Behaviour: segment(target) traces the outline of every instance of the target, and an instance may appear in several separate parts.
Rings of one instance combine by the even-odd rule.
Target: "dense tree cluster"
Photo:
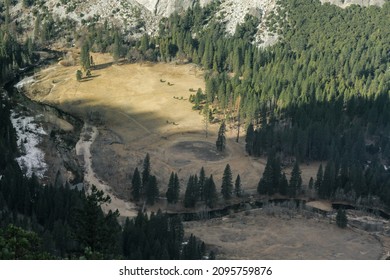
[[[187,243],[185,241],[183,224],[178,216],[169,217],[159,211],[157,214],[152,214],[149,218],[146,214],[139,213],[135,219],[131,220],[127,219],[124,226],[122,234],[123,238],[123,254],[125,258],[130,259],[146,260],[151,259],[201,259],[205,256],[206,252],[204,243],[191,235]]]
[[[157,178],[151,174],[151,168],[150,157],[148,153],[144,158],[143,165],[143,169],[141,175],[137,167],[134,171],[132,178],[132,183],[131,194],[134,201],[139,201],[143,199],[150,205],[154,205],[158,201],[159,197],[159,192]],[[177,188],[173,193],[169,192],[170,198],[172,194],[172,201],[175,200],[179,188],[176,184]]]

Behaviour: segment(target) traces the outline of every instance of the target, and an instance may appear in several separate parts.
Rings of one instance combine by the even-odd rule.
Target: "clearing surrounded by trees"
[[[81,117],[85,122],[98,129],[97,137],[91,146],[92,167],[101,184],[107,183],[111,193],[127,202],[130,196],[131,176],[135,168],[142,168],[142,162],[147,152],[151,156],[151,172],[157,176],[160,193],[160,198],[164,196],[171,172],[176,172],[180,180],[182,200],[189,175],[198,173],[203,165],[207,176],[213,173],[219,194],[223,170],[228,162],[231,167],[234,179],[240,173],[242,188],[246,193],[254,194],[266,162],[265,158],[253,158],[246,156],[243,132],[239,144],[235,142],[236,130],[227,124],[227,137],[226,150],[222,152],[217,151],[215,143],[220,122],[208,125],[208,137],[206,138],[204,118],[199,112],[192,109],[192,105],[188,100],[194,89],[204,89],[203,73],[194,65],[156,64],[113,64],[111,56],[103,54],[92,54],[96,65],[90,77],[77,81],[76,76],[77,66],[64,66],[60,63],[36,74],[34,83],[28,88],[28,95],[34,100],[53,105],[73,115]],[[363,252],[359,258],[377,258],[381,253],[381,246],[377,240],[367,238],[366,234],[355,234],[348,231],[342,232],[332,224],[330,229],[322,223],[309,222],[305,238],[314,237],[307,250],[301,250],[307,245],[291,237],[295,234],[302,234],[302,225],[307,223],[299,219],[288,220],[292,230],[288,235],[282,234],[275,242],[285,243],[285,246],[273,245],[258,256],[256,252],[265,248],[253,247],[254,242],[264,242],[255,238],[256,232],[265,227],[264,220],[271,228],[267,232],[276,227],[280,229],[279,224],[287,222],[260,215],[262,221],[242,225],[243,221],[249,219],[241,214],[236,218],[228,218],[229,223],[209,222],[194,222],[187,225],[189,232],[195,233],[208,243],[218,247],[219,253],[228,258],[241,258],[233,251],[244,246],[249,250],[243,258],[283,258],[284,252],[291,251],[285,258],[314,258],[317,253],[325,258],[353,258],[356,250]],[[319,163],[301,164],[303,184],[307,185],[310,177],[316,174]],[[316,236],[322,232],[338,230],[337,237],[320,241]],[[335,244],[333,248],[352,247],[351,252],[339,256],[327,244]],[[147,210],[155,210],[166,207],[166,199],[162,199]],[[292,247],[300,248],[300,255],[293,255]],[[118,209],[124,213],[137,213],[128,209]],[[238,242],[235,238],[246,235],[243,241]],[[213,232],[221,232],[222,228],[225,233],[222,237]],[[363,250],[372,247],[366,256]],[[313,252],[316,241],[320,244]],[[289,177],[291,168],[285,170]],[[124,204],[114,203],[119,207]]]

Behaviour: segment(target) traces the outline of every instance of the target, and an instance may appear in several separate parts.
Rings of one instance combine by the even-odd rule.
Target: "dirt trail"
[[[79,156],[83,156],[84,162],[84,183],[87,187],[89,189],[92,185],[96,186],[98,190],[102,190],[111,197],[111,203],[102,205],[102,208],[106,213],[110,210],[114,211],[118,209],[122,217],[134,217],[138,214],[134,204],[127,202],[116,197],[112,192],[110,186],[97,177],[92,167],[91,147],[93,143],[98,135],[98,129],[94,126],[90,125],[86,123],[83,128],[80,139],[76,145],[76,154]]]

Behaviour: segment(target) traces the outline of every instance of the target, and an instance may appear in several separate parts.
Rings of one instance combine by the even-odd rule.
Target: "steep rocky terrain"
[[[57,23],[57,27],[61,29],[64,25],[75,24],[76,26],[89,25],[95,23],[103,23],[106,21],[120,27],[125,34],[129,37],[138,37],[145,33],[152,34],[157,33],[159,20],[163,17],[167,17],[171,14],[176,11],[180,12],[193,6],[196,0],[91,0],[87,1],[77,0],[50,0],[46,1],[35,1],[31,7],[25,7],[22,1],[18,1],[11,9],[11,14],[20,27],[21,26],[33,32],[34,28],[34,23],[39,14],[42,25],[50,17]],[[271,13],[278,14],[278,7],[277,0],[220,0],[220,7],[218,12],[214,16],[215,19],[226,24],[226,31],[231,34],[234,33],[237,24],[243,23],[246,15],[250,14],[260,19],[259,30],[255,37],[255,41],[262,46],[268,46],[277,42],[278,38],[277,32],[278,26],[270,26],[266,20]],[[354,4],[366,6],[369,5],[382,5],[386,0],[321,0],[322,3],[329,2],[344,7]],[[198,0],[201,6],[206,5],[215,0]]]

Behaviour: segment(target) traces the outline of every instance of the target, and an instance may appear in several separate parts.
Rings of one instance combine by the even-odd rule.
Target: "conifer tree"
[[[329,198],[335,189],[336,177],[335,170],[335,166],[333,162],[334,161],[329,161],[326,166],[325,169],[322,183],[318,191],[320,198]]]
[[[189,178],[186,189],[184,199],[184,207],[189,208],[194,207],[196,204],[198,196],[197,180],[195,176],[191,175]]]
[[[166,196],[168,203],[173,203],[173,199],[174,185],[174,173],[172,172],[170,176],[168,185],[166,193]]]
[[[90,69],[90,58],[89,49],[89,45],[87,41],[85,41],[82,46],[81,48],[80,59],[80,63],[85,72],[86,71],[89,69]]]
[[[240,175],[238,174],[235,181],[235,186],[234,190],[235,194],[237,197],[241,197],[242,196],[242,192],[241,183]]]
[[[285,173],[283,173],[280,181],[279,193],[282,195],[287,195],[288,187],[289,187],[287,178]]]
[[[157,185],[157,181],[156,177],[152,175],[153,176],[150,176],[147,184],[145,192],[146,198],[146,202],[150,205],[154,205],[154,203],[158,200],[159,194],[159,190]]]
[[[174,194],[173,198],[173,202],[176,203],[178,202],[180,193],[180,184],[179,179],[177,173],[175,173],[174,178],[174,190],[173,194]]]
[[[279,191],[280,179],[281,181],[282,176],[281,171],[280,162],[275,156],[273,152],[271,152],[267,160],[267,162],[263,175],[258,184],[257,190],[259,194],[263,194],[272,195],[277,192]]]
[[[248,154],[251,155],[253,154],[254,135],[254,130],[253,125],[254,124],[250,123],[247,129],[246,138],[245,137],[246,144],[245,148]]]
[[[204,168],[203,165],[200,171],[198,183],[199,187],[199,200],[202,201],[205,199],[204,190],[206,181],[206,177]]]
[[[287,194],[291,197],[292,197],[296,196],[297,192],[298,192],[301,190],[302,184],[301,172],[299,168],[298,162],[296,161],[292,170]]]
[[[115,62],[118,62],[119,59],[121,54],[121,47],[120,36],[118,31],[116,31],[114,36],[113,53],[113,58]]]
[[[170,177],[166,194],[167,199],[168,203],[173,203],[173,204],[177,203],[179,196],[179,190],[180,186],[179,185],[179,181],[178,177],[176,173],[172,172],[170,176]]]
[[[226,128],[225,122],[223,121],[220,126],[218,134],[218,137],[216,143],[217,150],[221,152],[225,150],[226,142],[225,132]]]
[[[141,190],[142,184],[140,174],[138,169],[137,167],[134,171],[132,179],[132,187],[131,194],[134,201],[138,201],[140,200],[142,191]]]
[[[148,182],[151,175],[151,173],[150,158],[149,153],[147,153],[144,159],[143,163],[142,180],[142,187],[144,188],[146,187]]]
[[[217,189],[216,191],[216,186],[213,179],[213,175],[209,175],[211,176],[207,179],[206,178],[205,187],[205,201],[206,205],[210,208],[214,208],[216,205],[218,198]]]
[[[222,193],[224,199],[230,199],[232,196],[233,187],[232,178],[232,174],[231,169],[229,164],[227,164],[224,170],[223,176],[222,179],[221,193]]]

